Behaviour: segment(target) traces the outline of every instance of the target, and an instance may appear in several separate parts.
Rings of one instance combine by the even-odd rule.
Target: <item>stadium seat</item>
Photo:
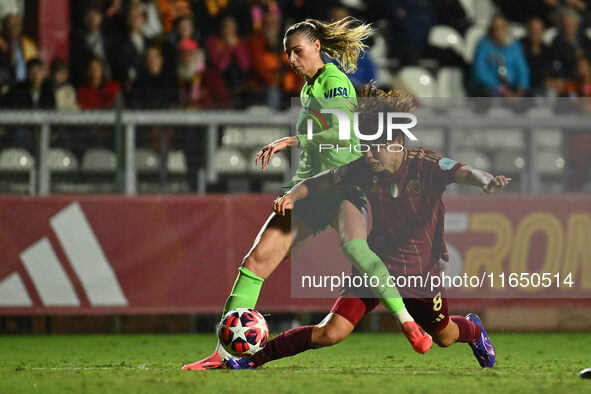
[[[519,151],[523,150],[525,147],[524,131],[516,128],[498,128],[500,129],[486,127],[484,129],[486,145],[488,148],[495,149],[505,149]],[[515,115],[511,109],[507,108],[491,108],[487,113],[488,117],[495,118],[501,118],[505,119],[514,117]]]
[[[453,129],[452,132],[454,136],[454,141],[458,148],[463,149],[482,149],[486,148],[486,135],[482,129]]]
[[[413,66],[408,66],[401,69],[396,76],[395,79],[396,86],[407,91],[417,97],[436,97],[438,93],[437,83],[434,77],[424,68]]]
[[[214,158],[214,167],[217,173],[224,175],[236,174],[240,174],[245,172],[247,168],[247,164],[246,160],[243,155],[239,150],[231,148],[221,148],[216,151]]]
[[[472,166],[479,169],[485,170],[489,170],[491,167],[491,163],[489,158],[483,153],[476,150],[472,150],[464,149],[458,151],[455,155],[454,159],[458,161]]]
[[[443,129],[429,128],[417,128],[412,130],[413,134],[417,137],[417,141],[411,141],[407,139],[407,145],[411,147],[423,147],[428,148],[434,150],[438,152],[442,152],[445,147],[445,135]]]
[[[263,115],[269,115],[273,113],[274,111],[273,109],[265,105],[253,105],[246,108],[246,112]]]
[[[493,167],[495,172],[505,175],[514,175],[520,173],[525,166],[525,158],[523,153],[518,151],[513,151],[499,150],[494,153],[493,162]]]
[[[167,167],[168,171],[172,174],[187,174],[187,168],[186,157],[183,151],[179,150],[174,151],[170,151],[167,156]]]
[[[457,53],[462,56],[465,51],[465,43],[463,38],[453,27],[442,25],[437,25],[432,27],[429,33],[428,41],[430,45],[438,48],[445,49],[453,49]]]
[[[459,0],[459,2],[463,9],[469,19],[475,20],[476,15],[475,10],[474,0]]]
[[[48,167],[50,172],[70,172],[78,170],[78,161],[76,157],[69,151],[64,149],[58,148],[53,148],[49,150],[48,157]]]
[[[137,148],[135,154],[135,164],[137,172],[152,173],[158,172],[160,164],[160,157],[154,152],[148,149],[144,148]]]
[[[491,0],[459,0],[459,2],[464,9],[469,19],[471,19],[480,24],[488,24],[494,15],[496,11],[494,4]]]
[[[459,149],[480,149],[486,146],[485,134],[481,129],[475,128],[466,128],[458,127],[451,130],[453,141],[452,143]],[[454,106],[446,111],[446,116],[458,118],[470,118],[476,116],[469,108],[460,106]]]
[[[27,172],[33,169],[35,164],[35,160],[29,152],[23,149],[15,148],[8,148],[0,152],[0,171],[21,172],[19,171]]]
[[[243,145],[245,141],[244,136],[244,128],[237,126],[228,126],[224,128],[222,135],[222,144],[226,146],[233,147],[238,147]]]
[[[463,73],[461,69],[456,67],[442,67],[438,72],[437,77],[437,81],[439,89],[439,97],[466,97],[466,91],[464,87],[464,78]]]
[[[13,148],[8,148],[0,152],[0,191],[14,193],[34,193],[35,181],[35,160],[29,152],[23,149]]]
[[[396,88],[396,87],[393,82],[393,77],[389,67],[387,66],[378,66],[376,69],[376,82],[378,86],[386,86],[394,88]]]
[[[465,45],[464,60],[469,63],[472,63],[477,46],[481,39],[481,38],[485,36],[487,31],[487,26],[479,25],[473,25],[466,31],[465,36]]]
[[[560,175],[564,172],[565,162],[563,155],[559,152],[555,150],[545,151],[538,152],[536,157],[535,164],[536,168],[542,176],[556,176]]]
[[[87,150],[84,154],[82,158],[82,170],[92,172],[111,172],[115,171],[116,167],[116,158],[115,154],[111,151],[104,149],[92,148]]]
[[[276,140],[284,137],[289,135],[289,131],[285,128],[281,128],[265,126],[254,126],[252,127],[247,127],[243,129],[243,139],[241,147],[256,147],[261,148],[266,145]]]
[[[563,133],[561,129],[555,128],[549,128],[537,127],[534,131],[533,139],[536,147],[550,149],[561,150],[563,143]],[[554,117],[554,112],[549,108],[537,107],[539,108],[532,108],[527,111],[527,117],[536,118],[540,119]]]
[[[376,64],[380,62],[381,59],[388,59],[388,48],[387,43],[385,37],[381,34],[379,30],[373,35],[373,45],[370,47],[369,52],[370,57],[376,61]]]
[[[548,27],[550,28],[546,28],[543,34],[542,41],[547,45],[551,45],[554,39],[558,33],[558,29],[555,27]]]
[[[259,151],[258,149],[252,151],[248,159],[248,168],[251,173],[263,176],[266,175],[271,175],[284,174],[286,170],[289,166],[289,160],[284,154],[280,153],[274,155],[272,160],[266,168],[264,172],[261,171],[261,165],[256,165],[255,160]]]

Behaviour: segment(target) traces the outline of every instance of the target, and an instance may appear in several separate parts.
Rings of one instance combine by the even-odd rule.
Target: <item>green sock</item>
[[[236,308],[255,308],[264,279],[260,278],[248,269],[240,266],[238,275],[232,289],[230,296],[228,297],[224,308],[223,315]]]
[[[342,246],[342,251],[348,259],[361,274],[365,274],[379,278],[379,285],[371,288],[380,299],[389,312],[395,315],[406,309],[404,303],[396,287],[388,287],[387,280],[389,273],[386,267],[379,257],[369,248],[367,241],[360,239],[353,239]]]

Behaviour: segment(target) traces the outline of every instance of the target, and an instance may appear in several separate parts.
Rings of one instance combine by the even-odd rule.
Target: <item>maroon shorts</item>
[[[448,303],[443,290],[434,293],[433,298],[404,298],[404,302],[408,311],[418,324],[425,330],[429,332],[438,332],[445,328],[449,322],[449,318]],[[355,326],[356,326],[363,316],[372,311],[380,302],[378,298],[360,298],[355,295],[353,289],[348,288],[343,290],[330,311],[345,318]]]

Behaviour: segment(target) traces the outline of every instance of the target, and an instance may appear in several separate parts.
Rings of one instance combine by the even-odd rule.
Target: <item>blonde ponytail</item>
[[[350,16],[335,22],[323,22],[313,19],[309,19],[295,24],[290,27],[285,34],[284,41],[284,46],[289,36],[299,32],[312,41],[319,39],[322,50],[327,56],[335,60],[344,71],[348,73],[356,72],[357,66],[357,60],[361,52],[368,47],[363,41],[373,34],[373,29],[370,25],[362,23],[358,20]]]

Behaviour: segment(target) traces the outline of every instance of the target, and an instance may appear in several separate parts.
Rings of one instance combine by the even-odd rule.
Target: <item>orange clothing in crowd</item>
[[[26,36],[22,36],[21,41],[21,45],[25,61],[27,62],[32,59],[39,57],[37,46],[33,40]],[[3,37],[0,37],[0,50],[6,53],[10,50],[8,44]]]
[[[189,2],[186,0],[158,0],[159,9],[163,28],[164,32],[169,32],[174,27],[174,23],[177,18],[183,16],[193,13],[192,12]]]

